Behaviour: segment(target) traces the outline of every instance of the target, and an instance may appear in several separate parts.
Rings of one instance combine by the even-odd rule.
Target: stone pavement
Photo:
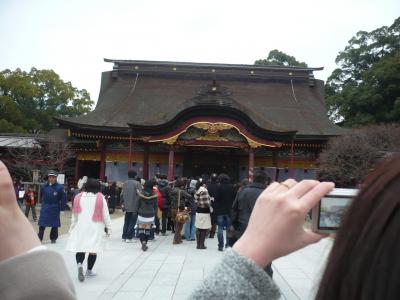
[[[282,299],[314,299],[315,294],[324,269],[326,260],[329,254],[332,244],[332,238],[327,238],[314,245],[309,246],[284,257],[279,258],[273,262],[274,276],[274,280],[280,288],[282,293]]]
[[[196,242],[188,242],[178,245],[172,245],[172,235],[164,237],[159,235],[154,242],[149,242],[149,249],[146,253],[141,251],[139,242],[130,243],[123,243],[120,238],[123,222],[123,217],[112,220],[113,234],[107,243],[106,251],[98,255],[94,270],[98,275],[94,278],[87,279],[82,283],[78,281],[74,253],[65,252],[67,235],[60,237],[56,244],[46,244],[49,249],[54,249],[63,255],[69,271],[75,285],[79,299],[85,300],[120,299],[187,299],[193,289],[212,269],[224,253],[217,251],[217,239],[206,239],[207,250],[196,250]],[[328,239],[316,244],[274,261],[274,279],[282,290],[282,299],[311,299],[314,292],[313,286],[318,280],[320,271],[331,244]]]

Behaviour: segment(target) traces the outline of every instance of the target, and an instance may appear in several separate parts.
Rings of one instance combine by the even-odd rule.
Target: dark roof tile
[[[143,69],[136,74],[117,71],[103,72],[101,89],[99,99],[95,110],[83,116],[66,119],[67,123],[104,127],[113,127],[128,128],[128,124],[143,126],[161,125],[171,120],[181,111],[197,105],[201,105],[201,101],[207,101],[216,105],[228,105],[247,114],[258,126],[266,130],[278,132],[297,131],[297,135],[311,135],[322,136],[343,134],[343,129],[335,125],[328,119],[323,94],[323,81],[313,79],[313,87],[305,78],[310,77],[310,69],[304,69],[297,79],[292,81],[290,77],[277,79],[265,77],[260,79],[241,75],[238,78],[214,75],[191,76],[189,71],[185,74],[175,75],[172,71],[168,73],[155,71],[149,72]],[[202,89],[213,82],[214,78],[224,94],[202,95]],[[190,67],[197,66],[190,63]]]

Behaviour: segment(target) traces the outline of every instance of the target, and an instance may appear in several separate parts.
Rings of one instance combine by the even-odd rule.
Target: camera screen
[[[351,202],[353,198],[333,197],[325,197],[321,199],[320,206],[319,222],[318,225],[319,229],[337,229],[340,225],[342,218]]]

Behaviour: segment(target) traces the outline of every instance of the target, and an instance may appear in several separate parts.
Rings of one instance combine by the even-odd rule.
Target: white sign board
[[[57,182],[60,184],[64,184],[65,182],[65,174],[58,174],[57,177]]]

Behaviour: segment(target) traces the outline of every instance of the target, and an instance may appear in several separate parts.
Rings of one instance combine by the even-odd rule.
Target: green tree
[[[296,60],[296,58],[276,49],[275,49],[271,51],[270,51],[267,58],[266,59],[262,59],[256,60],[254,64],[256,65],[277,66],[292,66],[307,67],[307,64],[304,62],[300,62]]]
[[[343,120],[344,126],[358,126],[368,124],[392,122],[400,122],[400,17],[389,27],[384,26],[370,32],[360,31],[349,42],[345,49],[339,53],[336,59],[339,68],[335,69],[327,81],[325,88],[327,99],[328,113],[333,121]]]
[[[0,132],[44,132],[56,127],[53,117],[74,117],[89,112],[94,102],[90,99],[90,95],[85,89],[80,90],[72,86],[71,82],[65,82],[52,70],[39,70],[33,67],[29,73],[18,69],[14,71],[6,69],[0,73]]]

